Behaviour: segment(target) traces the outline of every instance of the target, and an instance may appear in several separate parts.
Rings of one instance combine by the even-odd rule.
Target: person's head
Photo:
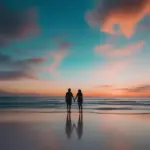
[[[78,93],[81,93],[81,90],[79,88]]]
[[[68,92],[71,92],[71,88],[70,89],[69,87]]]

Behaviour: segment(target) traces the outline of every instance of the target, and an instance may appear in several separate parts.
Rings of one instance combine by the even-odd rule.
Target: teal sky
[[[147,96],[150,89],[150,81],[149,77],[150,73],[149,69],[149,55],[150,57],[149,46],[150,39],[149,32],[149,25],[150,23],[149,12],[145,11],[149,8],[149,3],[140,3],[136,2],[131,4],[132,8],[121,9],[125,3],[131,3],[128,1],[121,0],[117,5],[116,0],[105,0],[109,3],[104,4],[99,10],[100,5],[103,0],[96,1],[88,0],[78,0],[74,1],[62,0],[53,0],[49,1],[35,0],[28,0],[24,1],[16,0],[4,0],[0,6],[2,9],[0,19],[0,33],[1,37],[0,42],[0,65],[0,82],[1,84],[0,89],[5,92],[26,93],[36,93],[56,95],[61,95],[69,86],[75,90],[81,88],[85,91],[87,95],[134,95],[132,96],[141,95]],[[136,14],[131,11],[134,8],[138,9]],[[119,16],[115,13],[116,12],[121,15]],[[131,21],[131,15],[133,19]],[[27,87],[27,82],[29,86]]]
[[[37,21],[40,28],[40,32],[38,35],[30,37],[22,41],[15,41],[6,47],[2,48],[7,53],[11,53],[12,57],[17,59],[21,59],[30,57],[41,56],[45,55],[46,52],[53,51],[57,49],[58,45],[57,40],[55,43],[55,38],[62,38],[62,42],[72,43],[72,46],[69,51],[70,54],[69,57],[64,60],[60,66],[62,70],[69,68],[75,69],[78,68],[83,68],[94,63],[96,58],[92,50],[95,45],[100,42],[100,34],[103,41],[105,38],[105,34],[99,32],[99,30],[91,30],[84,18],[84,15],[87,10],[92,7],[92,1],[80,2],[82,1],[76,1],[74,2],[66,0],[62,1],[48,1],[44,3],[40,0],[33,0],[29,1],[29,0],[23,2],[15,0],[15,3],[10,1],[5,1],[5,4],[10,8],[17,10],[26,10],[30,8],[36,9]],[[25,51],[28,54],[24,55],[20,55],[13,53],[12,49]],[[47,61],[45,65],[50,65]],[[86,58],[82,56],[86,54]]]

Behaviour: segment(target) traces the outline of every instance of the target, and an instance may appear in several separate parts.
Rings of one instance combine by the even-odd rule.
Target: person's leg
[[[69,112],[71,112],[71,105],[69,105]]]
[[[81,110],[81,104],[79,102],[79,113]]]
[[[68,113],[69,106],[67,102],[67,111]]]
[[[83,108],[82,104],[81,103],[81,112]]]

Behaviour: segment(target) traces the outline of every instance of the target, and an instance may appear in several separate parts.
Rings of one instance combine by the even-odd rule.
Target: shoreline
[[[67,114],[67,111],[64,109],[48,109],[42,108],[44,109],[34,108],[19,108],[11,109],[13,108],[8,109],[7,107],[7,109],[3,108],[4,109],[0,109],[0,115],[4,114],[13,113],[25,113],[29,114],[29,113],[33,114],[31,113],[48,114],[65,114],[63,113]],[[126,112],[120,111],[123,109],[118,110],[118,111],[114,109],[115,110],[104,109],[100,110],[102,109],[94,109],[88,110],[90,109],[84,109],[83,112],[83,114],[101,114],[108,115],[106,114],[111,115],[111,114],[114,115],[150,115],[150,112],[142,112],[138,111],[134,112],[134,109],[132,113],[132,109],[130,112]],[[74,114],[79,113],[78,109],[72,109],[71,114]],[[127,111],[129,110],[124,110]]]

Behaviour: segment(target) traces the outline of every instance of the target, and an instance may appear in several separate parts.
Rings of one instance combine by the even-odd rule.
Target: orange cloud
[[[99,54],[99,53],[106,57],[113,57],[126,56],[130,56],[135,53],[142,49],[142,48],[144,45],[144,41],[138,41],[140,42],[130,44],[124,47],[120,48],[116,48],[111,44],[107,44],[96,46],[95,50],[94,51]]]
[[[118,89],[121,91],[122,91],[128,95],[130,95],[137,96],[135,95],[140,96],[150,96],[150,86],[148,83],[147,85],[143,85],[137,86],[126,88]]]
[[[104,32],[111,34],[122,34],[128,38],[132,37],[134,35],[136,28],[136,26],[145,16],[150,14],[150,0],[102,0],[94,11],[89,12],[86,14],[86,18],[89,23],[89,24],[93,23],[99,26],[101,31]],[[116,24],[118,24],[120,28],[118,30],[114,29],[114,28]]]
[[[111,85],[98,85],[100,86],[96,86],[96,88],[103,88],[110,89],[114,87]]]
[[[111,96],[109,97],[116,96],[114,97],[118,96],[121,97],[119,96],[128,97],[150,97],[150,85],[148,84],[146,85],[136,86],[132,86],[125,88],[117,88],[117,86],[109,86],[109,84],[107,88],[107,86],[99,86],[95,88],[97,89],[89,89],[88,91],[84,90],[84,94],[88,95],[89,96],[104,96],[108,97]]]

